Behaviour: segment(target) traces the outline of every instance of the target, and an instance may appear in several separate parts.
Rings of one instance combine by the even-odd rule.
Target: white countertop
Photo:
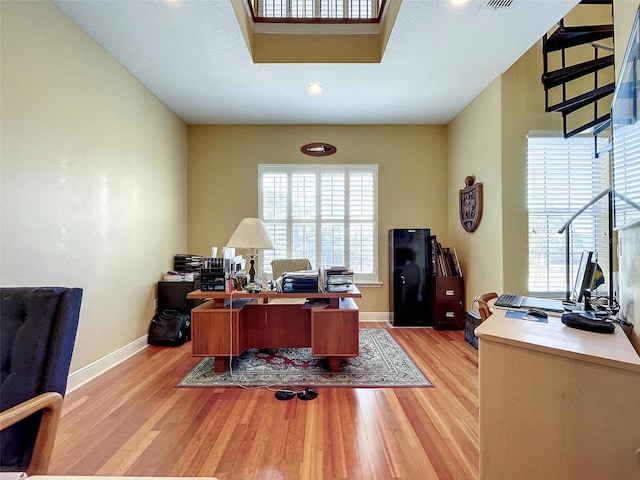
[[[633,347],[620,325],[616,324],[615,332],[611,334],[591,332],[568,327],[561,322],[560,315],[549,314],[547,323],[505,317],[506,309],[491,307],[494,313],[475,329],[476,336],[482,340],[490,341],[527,348],[569,358],[573,358],[632,371],[640,373],[640,357]]]

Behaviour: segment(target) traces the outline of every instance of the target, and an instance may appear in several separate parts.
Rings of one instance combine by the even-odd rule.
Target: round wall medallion
[[[337,150],[335,146],[325,143],[317,142],[307,144],[301,147],[301,152],[307,155],[319,157],[322,156],[326,156],[334,154]]]

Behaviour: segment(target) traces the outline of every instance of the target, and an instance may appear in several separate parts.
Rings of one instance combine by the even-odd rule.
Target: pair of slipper
[[[305,388],[300,391],[296,393],[295,391],[286,389],[278,390],[275,394],[276,399],[281,400],[288,400],[292,399],[297,395],[298,398],[305,401],[312,400],[316,398],[318,394],[314,389],[310,388]]]

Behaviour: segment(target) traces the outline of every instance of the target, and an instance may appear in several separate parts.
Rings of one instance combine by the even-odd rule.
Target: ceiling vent
[[[487,9],[494,9],[492,10],[511,8],[515,4],[517,0],[480,0],[480,8]]]

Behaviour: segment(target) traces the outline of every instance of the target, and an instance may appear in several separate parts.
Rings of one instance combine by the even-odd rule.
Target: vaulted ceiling
[[[242,0],[54,0],[55,4],[173,111],[189,124],[445,124],[452,120],[465,106],[521,56],[576,4],[579,0],[511,0],[505,8],[488,8],[486,0],[470,0],[465,6],[454,8],[445,0],[390,0],[401,3],[380,63],[254,63],[232,4]],[[323,85],[322,94],[315,96],[308,93],[307,86],[315,81]]]

